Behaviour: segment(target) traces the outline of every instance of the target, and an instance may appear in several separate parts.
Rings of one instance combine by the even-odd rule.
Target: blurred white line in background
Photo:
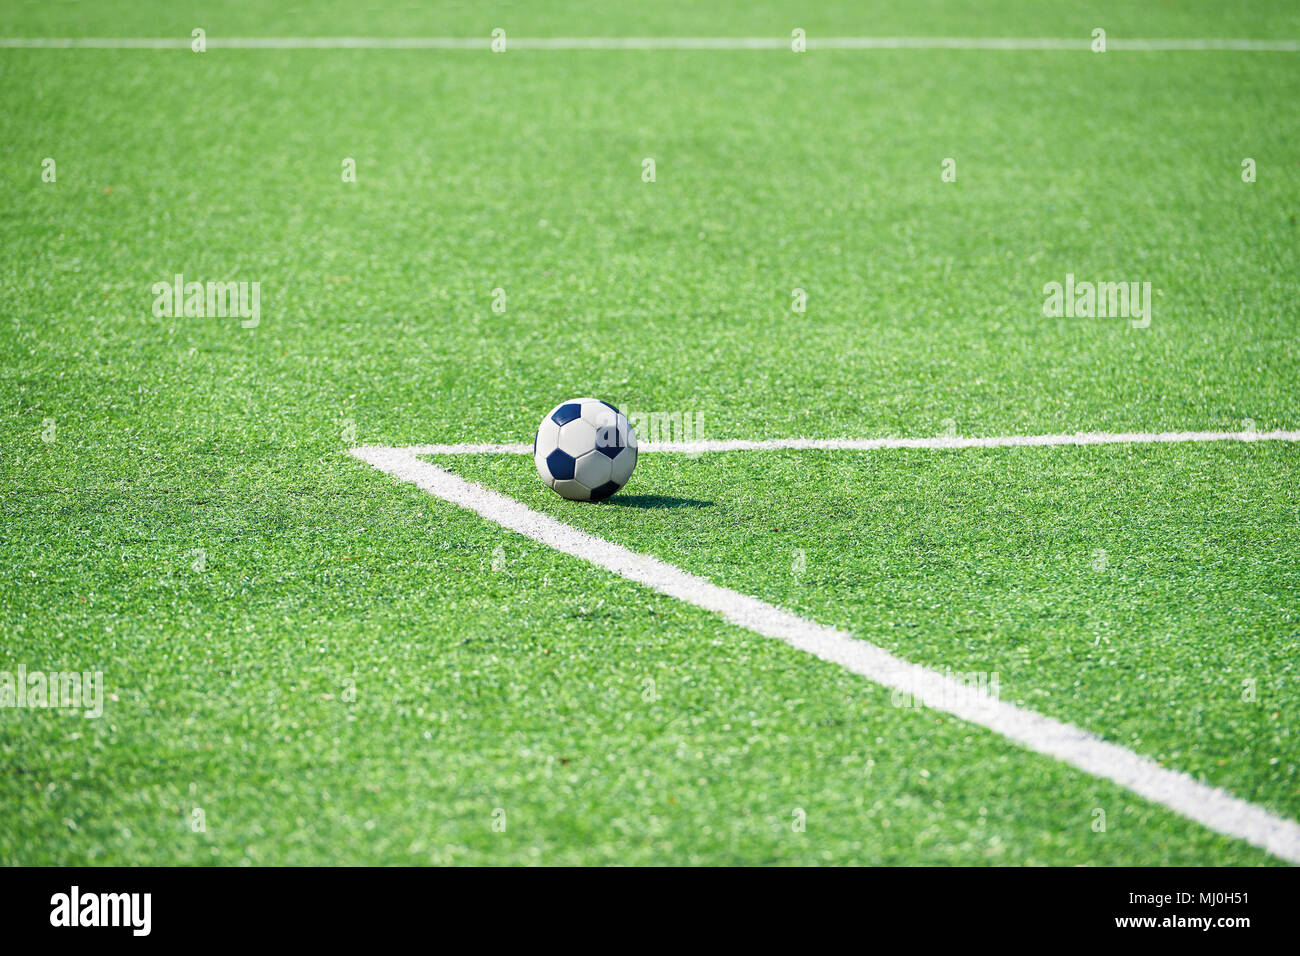
[[[974,37],[819,37],[811,34],[806,41],[808,50],[1021,50],[1090,52],[1090,38]],[[596,37],[508,37],[506,50],[778,50],[790,52],[791,37]],[[225,37],[210,34],[206,39],[207,49],[382,49],[490,51],[492,40],[486,37]],[[1171,52],[1208,51],[1267,52],[1300,52],[1300,40],[1209,38],[1175,38],[1153,39],[1111,37],[1106,40],[1108,51]],[[190,37],[135,38],[121,37],[0,37],[0,48],[55,49],[190,49]]]

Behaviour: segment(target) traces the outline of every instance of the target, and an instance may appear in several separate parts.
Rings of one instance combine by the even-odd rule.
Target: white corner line
[[[700,453],[736,451],[801,450],[839,450],[862,451],[889,449],[943,449],[1098,445],[1233,441],[1238,442],[1273,441],[1300,442],[1300,430],[1276,430],[1267,432],[1184,431],[1168,432],[1085,433],[988,437],[860,438],[825,439],[717,440],[677,442],[643,442],[637,447],[640,453]],[[416,455],[427,456],[481,454],[530,454],[532,445],[524,443],[459,443],[404,446],[404,450]]]
[[[351,449],[350,454],[373,467],[521,535],[680,600],[715,613],[731,623],[785,643],[972,724],[982,726],[1025,747],[1112,782],[1222,834],[1244,840],[1283,860],[1300,864],[1300,824],[1146,758],[1077,727],[1000,700],[928,668],[908,662],[851,634],[798,616],[769,603],[716,584],[657,559],[590,534],[535,511],[513,499],[470,482],[420,458],[420,449],[371,446]]]
[[[807,50],[937,50],[1062,51],[1091,53],[1091,38],[894,36],[813,36],[806,37]],[[596,50],[766,50],[791,52],[791,36],[743,37],[695,37],[673,36],[631,37],[591,36],[587,37],[507,37],[507,50],[573,51]],[[206,49],[279,50],[347,49],[491,51],[490,37],[363,37],[352,36],[280,37],[227,37],[209,34],[206,38]],[[1229,51],[1238,52],[1300,52],[1300,40],[1272,40],[1233,38],[1127,38],[1115,36],[1107,39],[1108,51],[1169,52]],[[122,49],[189,50],[192,38],[185,37],[0,37],[0,49]]]

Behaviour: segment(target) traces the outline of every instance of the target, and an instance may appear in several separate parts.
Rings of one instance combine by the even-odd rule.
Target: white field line
[[[1277,430],[1268,432],[1222,432],[1218,431],[1145,433],[1088,433],[987,437],[944,436],[920,438],[726,440],[710,440],[679,442],[642,442],[637,449],[643,453],[665,452],[694,453],[754,450],[845,450],[864,451],[902,448],[943,449],[1005,447],[1238,441],[1242,442],[1265,441],[1300,442],[1300,431]],[[531,454],[532,445],[524,443],[466,443],[462,444],[434,444],[407,446],[404,450],[416,455]]]
[[[585,51],[589,50],[792,50],[790,37],[507,37],[507,50]],[[973,37],[807,37],[808,50],[1025,50],[1090,52],[1091,37],[1070,38]],[[206,37],[206,49],[381,49],[490,51],[489,37]],[[1259,52],[1300,52],[1300,40],[1270,40],[1227,38],[1107,38],[1107,51],[1170,52],[1213,51]],[[59,49],[190,49],[190,37],[0,37],[0,48]]]
[[[564,524],[499,493],[483,488],[420,459],[418,450],[370,446],[350,450],[352,455],[376,468],[531,539],[663,593],[716,613],[733,624],[781,641],[891,689],[902,691],[925,705],[986,728],[1035,751],[1112,782],[1218,832],[1247,841],[1281,859],[1300,864],[1300,824],[1153,761],[1077,727],[1003,701],[928,668],[913,664],[850,634],[798,616],[759,599],[714,584],[649,555],[641,554]]]

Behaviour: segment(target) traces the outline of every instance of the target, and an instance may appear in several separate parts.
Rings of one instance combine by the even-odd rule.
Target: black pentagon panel
[[[610,481],[591,491],[591,501],[600,501],[609,497],[619,490],[621,486],[615,482]]]
[[[596,444],[596,449],[610,459],[615,459],[625,446],[626,442],[616,426],[604,426],[597,429]]]
[[[602,400],[601,399],[600,404],[605,406],[615,412],[621,414],[618,408],[611,404]]]
[[[581,417],[581,405],[578,403],[570,403],[561,406],[551,415],[551,419],[559,426],[562,426]]]
[[[553,478],[557,480],[566,480],[574,478],[575,464],[575,459],[564,451],[557,449],[549,454],[546,459],[546,464]]]

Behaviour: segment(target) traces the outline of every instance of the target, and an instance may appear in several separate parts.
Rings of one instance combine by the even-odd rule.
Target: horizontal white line
[[[514,454],[531,454],[533,445],[523,443],[488,443],[480,444],[467,443],[463,444],[440,444],[407,446],[403,449],[416,455],[440,455],[495,454],[509,455]],[[367,451],[367,447],[360,447],[354,451],[361,452]],[[643,446],[638,448],[638,453],[644,450]]]
[[[1183,431],[1175,432],[1084,433],[988,437],[966,437],[944,436],[916,438],[878,438],[734,440],[640,443],[638,452],[698,453],[754,450],[850,450],[859,451],[908,448],[929,449],[1165,443],[1237,441],[1243,442],[1266,441],[1300,442],[1300,430],[1277,430],[1266,432]],[[533,446],[523,443],[462,443],[405,446],[404,451],[423,456],[479,454],[530,454]]]
[[[787,439],[766,441],[736,440],[647,443],[643,448],[648,451],[697,453],[748,450],[868,450],[909,448],[922,449],[940,449],[1162,443],[1234,441],[1300,441],[1300,431],[1244,432],[1208,432],[1126,433],[1087,433],[986,437],[941,436],[918,438],[834,439]]]
[[[778,50],[790,52],[790,37],[662,37],[507,37],[507,50]],[[814,35],[807,38],[808,50],[1025,50],[1090,52],[1091,38],[951,37],[819,37]],[[489,37],[233,37],[211,36],[206,38],[207,49],[381,49],[490,51]],[[1225,38],[1113,38],[1107,40],[1107,51],[1186,52],[1199,51],[1300,52],[1300,40],[1268,40]],[[124,37],[0,37],[0,48],[60,49],[189,49],[192,41],[187,37],[132,38]]]
[[[1026,747],[1113,782],[1223,834],[1245,840],[1282,859],[1300,864],[1300,825],[1182,773],[1170,769],[1075,726],[1002,701],[933,670],[906,661],[848,633],[800,617],[758,599],[718,585],[647,555],[641,554],[559,522],[505,496],[472,483],[417,458],[415,450],[372,447],[352,449],[351,454],[385,472],[522,535],[678,599],[716,613],[732,623],[837,664],[880,685],[912,695],[927,706],[991,730]]]

